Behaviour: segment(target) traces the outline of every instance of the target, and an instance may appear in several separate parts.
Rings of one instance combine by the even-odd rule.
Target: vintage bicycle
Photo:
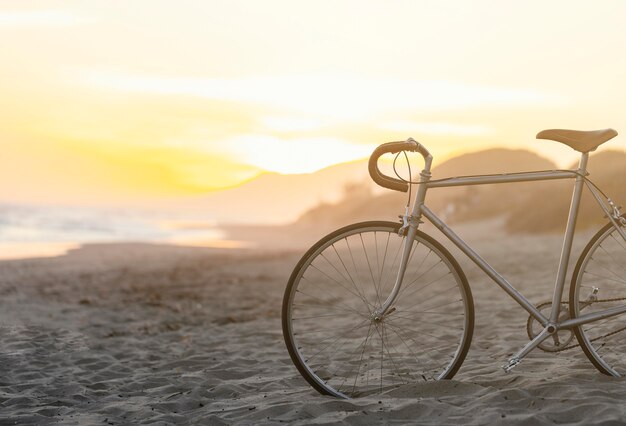
[[[617,377],[626,374],[626,307],[626,218],[612,199],[606,196],[588,177],[587,166],[590,152],[617,135],[616,130],[581,131],[553,129],[540,132],[536,138],[561,142],[582,153],[577,170],[555,170],[431,179],[432,156],[424,146],[411,138],[405,141],[385,143],[375,150],[369,160],[369,172],[374,182],[386,188],[410,193],[411,184],[418,186],[411,212],[408,207],[400,222],[372,221],[346,226],[326,236],[309,249],[293,270],[284,295],[282,310],[283,335],[291,359],[305,380],[320,393],[345,398],[381,393],[404,384],[453,378],[464,360],[472,340],[474,321],[473,297],[464,272],[449,251],[432,237],[418,229],[425,217],[529,314],[527,326],[530,341],[509,359],[502,369],[508,372],[536,347],[553,353],[577,346],[574,337],[592,364],[602,373]],[[470,185],[549,180],[574,179],[574,186],[552,301],[535,306],[467,244],[425,204],[427,189]],[[591,238],[577,261],[570,284],[569,303],[562,301],[581,195],[585,186],[608,218],[608,223]],[[424,167],[417,182],[383,175],[378,166],[378,159],[385,153],[398,154],[417,151],[424,158]]]

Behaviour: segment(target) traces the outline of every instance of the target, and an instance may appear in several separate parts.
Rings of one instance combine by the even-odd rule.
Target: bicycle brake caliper
[[[597,301],[597,295],[599,291],[599,287],[593,286],[592,285],[592,290],[590,294],[587,299],[587,301],[593,302]]]
[[[580,308],[584,308],[590,305],[598,300],[598,299],[597,295],[599,291],[599,287],[593,286],[592,285],[592,290],[586,299],[582,302],[582,307]]]
[[[399,216],[399,217],[402,221],[402,226],[399,228],[398,233],[399,236],[403,236],[405,235],[410,223],[410,216],[405,214],[406,215]]]
[[[613,215],[612,215],[614,219],[623,223],[623,221],[621,215],[621,206],[617,206],[610,197],[609,199],[608,197],[608,202],[610,206],[611,206],[613,211]]]
[[[406,235],[406,232],[410,224],[411,220],[411,216],[409,213],[409,209],[408,204],[405,209],[405,214],[400,216],[401,215],[397,216],[401,219],[402,225],[398,231],[398,236],[402,236]]]
[[[398,233],[399,236],[405,236],[408,228],[412,225],[419,226],[419,224],[423,223],[423,221],[422,221],[416,217],[409,214],[408,213],[408,208],[406,215],[398,216],[401,220],[403,225],[399,228]]]

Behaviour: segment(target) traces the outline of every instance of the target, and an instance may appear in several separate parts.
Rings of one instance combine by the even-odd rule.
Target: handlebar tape
[[[409,187],[408,183],[399,179],[393,178],[382,174],[378,168],[378,159],[383,155],[387,153],[397,153],[403,151],[407,151],[414,152],[419,151],[423,155],[428,153],[422,145],[412,139],[405,141],[384,143],[376,148],[369,159],[368,167],[371,178],[380,186],[390,189],[403,192],[407,192]]]

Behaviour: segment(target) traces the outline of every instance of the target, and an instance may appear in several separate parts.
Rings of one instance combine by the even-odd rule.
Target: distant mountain
[[[266,173],[237,187],[217,192],[198,198],[188,200],[184,203],[196,209],[206,209],[219,223],[277,224],[294,221],[302,214],[320,203],[335,202],[341,199],[344,186],[357,181],[371,188],[375,185],[369,180],[366,159],[332,166],[313,173],[284,175],[276,173]]]
[[[427,204],[435,211],[450,221],[465,221],[502,215],[514,209],[529,196],[536,183],[519,183],[506,185],[486,185],[433,189],[427,193]],[[359,220],[381,219],[396,220],[398,215],[403,213],[408,195],[390,191],[376,197],[364,186],[348,187],[342,201],[334,204],[326,203],[321,204],[302,215],[298,222],[302,226],[314,226],[319,223],[327,226],[331,223],[344,224]],[[454,176],[478,174],[495,174],[509,172],[555,169],[554,163],[529,151],[502,149],[490,149],[454,157],[433,168],[432,173],[434,179]]]
[[[564,230],[573,188],[573,180],[548,182],[529,195],[526,200],[526,205],[513,210],[507,220],[506,226],[510,231],[537,232],[560,232]],[[626,206],[626,153],[621,151],[607,150],[590,156],[588,167],[590,174],[589,178],[620,206]],[[602,211],[586,188],[583,193],[577,224],[577,229],[583,229],[593,227],[599,227],[608,222]],[[570,168],[577,168],[578,164],[572,164]]]
[[[549,160],[538,155],[530,151],[496,148],[464,154],[450,159],[444,162],[440,165],[436,165],[433,170],[433,179],[438,179],[452,176],[482,174],[493,174],[519,172],[538,170],[555,169],[555,164]]]
[[[460,187],[442,188],[442,197],[435,206],[439,208],[439,212],[445,214],[447,220],[462,222],[495,217],[507,214],[529,204],[529,197],[539,189],[543,187],[554,187],[554,181],[525,182],[502,184],[480,185]],[[492,149],[459,156],[443,164],[433,172],[433,179],[449,176],[485,174],[496,174],[556,169],[556,164],[530,151],[521,150]]]
[[[538,184],[533,182],[468,186],[436,189],[430,192],[427,199],[430,205],[440,213],[444,214],[446,219],[450,221],[469,221],[499,216],[507,212],[514,206],[525,203],[526,198],[537,188]],[[492,149],[466,154],[453,158],[433,170],[433,180],[450,176],[496,174],[544,170],[552,170],[557,167],[553,162],[532,152],[524,150]],[[429,195],[438,193],[435,199],[431,199]]]
[[[563,180],[470,186],[433,189],[427,193],[427,204],[449,223],[479,220],[504,215],[506,229],[512,232],[534,233],[553,232],[562,232],[565,227],[573,186],[573,180]],[[406,194],[389,191],[375,197],[370,190],[363,186],[350,186],[347,190],[343,200],[335,204],[323,203],[303,214],[297,224],[302,227],[324,226],[328,228],[332,225],[338,226],[361,220],[380,219],[397,220],[397,215],[403,213],[403,206],[406,202]],[[493,149],[461,155],[451,159],[434,168],[432,172],[434,179],[452,176],[556,169],[554,163],[531,152],[522,150]],[[626,206],[626,153],[619,151],[603,151],[591,156],[588,168],[591,180],[618,204]],[[578,230],[606,223],[606,218],[589,193],[585,189],[578,221]],[[576,168],[578,164],[573,164],[570,168]]]

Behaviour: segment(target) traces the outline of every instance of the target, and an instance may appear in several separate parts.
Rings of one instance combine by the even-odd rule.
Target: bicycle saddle
[[[569,146],[575,150],[584,153],[595,150],[597,147],[618,135],[617,131],[609,128],[609,129],[591,131],[581,131],[561,129],[550,129],[539,132],[536,136],[537,139],[542,139],[551,140],[563,143]]]

